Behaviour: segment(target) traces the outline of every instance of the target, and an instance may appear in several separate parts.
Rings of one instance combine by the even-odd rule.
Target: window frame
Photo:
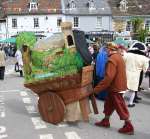
[[[12,28],[17,28],[17,18],[12,18]]]
[[[127,3],[129,3],[125,0],[121,0],[120,3],[120,11],[125,12],[127,11]]]
[[[96,23],[96,28],[102,28],[102,16],[97,16]],[[99,21],[99,19],[100,19],[100,20]]]
[[[39,18],[33,18],[34,22],[34,28],[39,28]]]
[[[38,9],[38,3],[36,2],[30,2],[29,11],[36,10]]]
[[[132,31],[132,22],[131,21],[127,21],[126,24],[126,31]]]
[[[59,17],[57,19],[57,27],[60,27],[61,25],[62,19],[63,18]]]
[[[77,16],[73,17],[73,24],[75,28],[78,28],[79,26],[79,18],[80,17]]]
[[[70,2],[69,6],[70,4],[70,9],[75,9],[76,8],[76,4],[74,0],[70,1]]]
[[[145,29],[149,29],[147,30],[150,31],[150,20],[146,20],[145,25]]]
[[[89,9],[95,9],[95,5],[94,0],[90,0],[88,1],[89,5]]]

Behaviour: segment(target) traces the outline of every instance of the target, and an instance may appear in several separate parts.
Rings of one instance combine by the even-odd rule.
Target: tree
[[[148,30],[146,29],[140,29],[138,32],[138,40],[142,42],[145,42],[145,37],[148,36]]]
[[[16,39],[16,44],[18,49],[22,47],[22,45],[27,45],[31,50],[33,48],[36,41],[36,38],[34,33],[30,32],[23,32],[19,34]]]
[[[143,19],[139,18],[135,18],[131,19],[131,20],[133,31],[133,33],[138,33],[138,31],[142,29],[143,25],[143,21],[144,23]]]

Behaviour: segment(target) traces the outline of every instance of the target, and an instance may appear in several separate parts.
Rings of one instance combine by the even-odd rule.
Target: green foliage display
[[[55,73],[55,75],[59,76],[63,76],[77,73],[83,66],[83,61],[79,53],[75,52],[70,52],[69,49],[64,49],[64,52],[63,56],[60,57],[59,55],[52,63],[52,67],[51,71]]]
[[[62,51],[62,48],[56,48],[51,50],[45,51],[40,52],[42,51],[38,51],[32,50],[31,58],[32,62],[32,66],[33,65],[39,68],[45,68],[43,67],[47,68],[49,67],[45,67],[44,63],[45,61],[43,60],[45,60],[49,57],[53,57],[58,51]]]
[[[34,33],[32,32],[23,32],[19,34],[16,39],[16,43],[18,50],[23,44],[29,46],[31,50],[33,48],[36,41],[36,37]]]
[[[83,61],[79,53],[77,52],[71,52],[70,49],[65,49],[61,52],[64,52],[60,55],[56,55],[54,53],[54,51],[56,52],[56,50],[48,51],[40,52],[34,51],[33,50],[31,54],[32,60],[32,74],[27,76],[29,77],[27,79],[26,77],[26,82],[32,82],[45,79],[52,79],[56,77],[62,77],[66,75],[70,75],[75,74],[80,70],[81,70],[84,65],[83,66]],[[47,67],[43,65],[44,61],[44,59],[50,56],[55,55],[53,61],[49,61],[49,63],[51,66],[52,67]]]
[[[38,68],[42,68],[43,64],[43,62],[44,58],[50,54],[50,52],[46,52],[48,51],[44,52],[32,51],[31,60],[32,60],[32,64]]]

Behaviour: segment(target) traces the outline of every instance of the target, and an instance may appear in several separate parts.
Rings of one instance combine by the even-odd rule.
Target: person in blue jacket
[[[96,58],[96,84],[94,85],[96,85],[103,79],[105,74],[105,70],[106,64],[108,60],[108,55],[105,47],[101,47],[98,54]],[[105,99],[107,95],[107,91],[104,91],[96,95],[97,98],[101,100],[105,100]]]

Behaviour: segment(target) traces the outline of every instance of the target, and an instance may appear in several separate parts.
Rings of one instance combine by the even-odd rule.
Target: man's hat
[[[106,44],[106,48],[108,48],[112,50],[117,50],[118,48],[118,47],[115,43],[111,42],[109,42]]]
[[[136,42],[128,49],[131,50],[137,50],[141,51],[145,53],[147,52],[147,48],[145,44],[141,42]]]

